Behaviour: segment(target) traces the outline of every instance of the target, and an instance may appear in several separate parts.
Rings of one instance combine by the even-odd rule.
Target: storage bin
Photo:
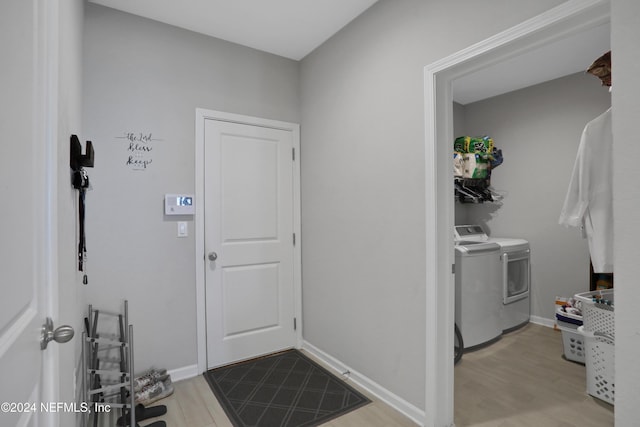
[[[588,332],[598,332],[610,335],[615,338],[614,305],[614,293],[612,289],[575,294],[576,300],[580,301],[583,316],[584,326],[584,330]],[[594,302],[593,298],[608,301],[608,304]]]
[[[585,341],[586,351],[586,372],[587,392],[592,396],[611,404],[615,404],[615,375],[614,352],[614,342],[607,338],[595,335],[587,331],[584,331],[584,326],[578,329],[583,335]]]
[[[557,321],[565,324],[570,324],[575,325],[576,328],[583,325],[583,316],[575,314],[569,313],[563,311],[562,307],[557,307],[555,316]]]
[[[585,350],[584,337],[578,330],[578,326],[574,324],[558,321],[557,325],[562,334],[564,357],[568,360],[580,363],[585,365]]]
[[[611,404],[615,403],[615,360],[614,345],[615,337],[614,296],[613,289],[576,294],[575,298],[581,302],[584,325],[578,329],[583,335],[585,341],[586,355],[585,361],[587,380],[587,390],[589,394]]]
[[[584,364],[585,362],[585,352],[584,339],[581,333],[576,330],[583,324],[582,316],[565,312],[562,307],[557,304],[555,318],[556,316],[556,325],[562,334],[564,357],[568,360]]]

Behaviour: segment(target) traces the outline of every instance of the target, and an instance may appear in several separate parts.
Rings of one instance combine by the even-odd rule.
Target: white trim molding
[[[296,329],[296,347],[300,348],[302,344],[302,322],[301,247],[300,178],[300,124],[199,108],[197,108],[195,122],[195,196],[196,200],[195,215],[195,250],[196,296],[197,340],[197,361],[196,370],[200,373],[208,370],[207,361],[206,284],[204,267],[205,251],[204,226],[204,137],[205,120],[210,119],[291,131],[293,138],[293,145],[296,155],[293,165],[293,203],[294,207],[293,218],[293,225],[296,236],[296,243],[294,247],[294,315],[297,320]]]
[[[555,321],[554,319],[550,319],[538,316],[532,316],[534,315],[530,316],[530,322],[539,325],[551,328],[555,328]]]
[[[609,18],[609,0],[570,0],[520,24],[429,65],[424,68],[425,110],[426,252],[426,321],[426,396],[424,425],[430,427],[454,426],[453,364],[454,306],[455,296],[454,277],[451,272],[454,259],[452,232],[454,214],[453,195],[453,170],[451,166],[451,149],[453,138],[453,102],[452,83],[456,79],[535,48],[608,22]]]
[[[337,377],[342,377],[344,372],[349,371],[348,381],[352,382],[372,395],[389,405],[421,426],[424,419],[424,412],[410,403],[396,395],[364,375],[354,370],[335,358],[319,349],[305,340],[301,349],[307,352],[320,362],[326,366],[329,370],[333,370]]]
[[[199,375],[203,371],[199,371],[197,363],[196,364],[174,369],[167,371],[170,376],[173,382],[175,382],[188,379],[193,378]]]

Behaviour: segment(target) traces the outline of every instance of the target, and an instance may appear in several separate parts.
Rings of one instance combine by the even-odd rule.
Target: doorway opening
[[[454,221],[454,200],[453,169],[451,165],[451,148],[455,137],[453,125],[454,82],[476,73],[489,70],[544,47],[581,34],[607,23],[609,19],[609,2],[604,0],[572,0],[464,50],[425,67],[425,104],[426,228],[426,284],[428,297],[426,301],[426,384],[425,425],[442,426],[453,425],[454,402],[453,373],[454,329],[454,309],[455,293],[453,269],[454,261],[454,250],[452,237]]]

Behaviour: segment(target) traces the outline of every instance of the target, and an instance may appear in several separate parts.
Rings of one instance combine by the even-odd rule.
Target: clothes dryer
[[[509,332],[527,324],[530,319],[530,296],[531,278],[530,255],[530,243],[524,239],[489,237],[488,241],[498,244],[501,248],[502,276],[502,316],[503,332]]]

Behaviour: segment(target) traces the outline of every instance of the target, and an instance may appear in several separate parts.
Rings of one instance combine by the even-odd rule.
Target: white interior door
[[[49,109],[45,102],[48,70],[45,24],[51,20],[50,10],[44,2],[36,0],[4,0],[0,17],[0,56],[4,59],[0,70],[0,127],[2,131],[0,147],[0,197],[4,207],[0,224],[0,280],[2,293],[0,304],[0,426],[56,426],[57,415],[42,410],[40,403],[55,400],[59,397],[53,383],[53,371],[47,367],[57,366],[57,353],[51,347],[45,352],[40,349],[40,332],[46,316],[51,313],[51,305],[53,284],[49,269],[53,261],[51,248],[56,246],[49,213],[52,205],[50,189],[54,182],[56,159],[47,158],[53,139],[47,139]]]
[[[225,121],[206,119],[204,125],[204,185],[205,277],[207,340],[207,366],[211,368],[293,347],[296,343],[294,272],[293,135],[292,131]]]

